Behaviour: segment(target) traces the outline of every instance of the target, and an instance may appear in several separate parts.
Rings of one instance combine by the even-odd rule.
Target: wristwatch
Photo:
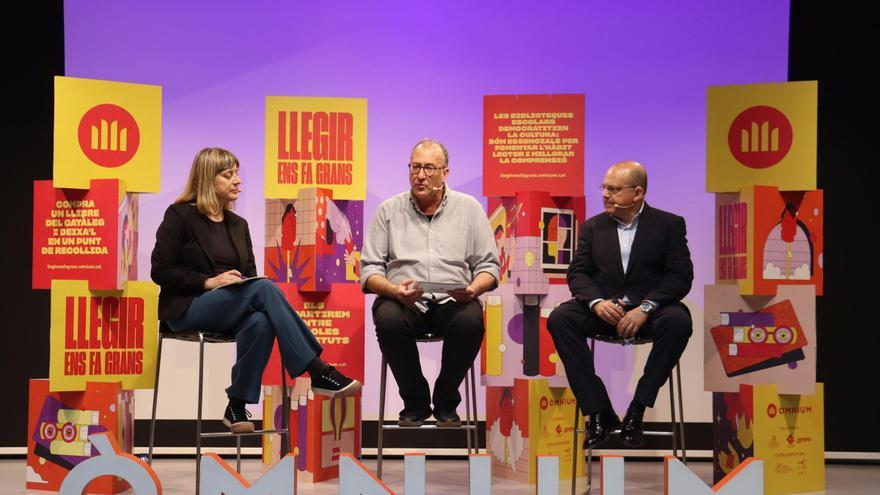
[[[655,306],[650,302],[646,300],[641,303],[639,307],[642,312],[647,315],[651,313],[655,308]]]

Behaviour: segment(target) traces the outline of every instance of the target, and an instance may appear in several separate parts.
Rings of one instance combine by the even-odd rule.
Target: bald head
[[[411,157],[419,149],[429,150],[435,147],[439,148],[443,155],[444,161],[443,166],[449,166],[449,161],[448,152],[445,146],[440,142],[434,139],[428,138],[424,138],[415,144],[411,152]],[[437,166],[442,165],[438,163]]]
[[[643,167],[635,161],[623,161],[610,166],[605,174],[601,188],[603,201],[606,212],[627,224],[629,224],[640,210],[643,204],[647,187],[647,175]]]
[[[605,175],[611,174],[625,181],[626,185],[631,186],[640,186],[645,192],[647,189],[647,174],[643,166],[639,163],[635,161],[623,161],[611,165]]]

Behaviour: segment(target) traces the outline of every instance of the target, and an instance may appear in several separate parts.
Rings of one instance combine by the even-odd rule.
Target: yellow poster
[[[822,383],[816,383],[815,395],[778,394],[775,385],[754,385],[754,456],[765,460],[765,495],[821,491],[825,489],[824,444],[824,389]]]
[[[86,280],[53,280],[51,288],[50,359],[50,391],[84,391],[87,382],[121,382],[124,389],[152,388],[154,384],[158,335],[158,286],[149,281],[127,282],[123,291],[90,291]]]
[[[545,379],[528,379],[529,391],[529,466],[536,466],[538,455],[551,455],[559,457],[559,480],[571,479],[572,462],[577,462],[576,476],[585,476],[584,452],[580,444],[573,452],[573,430],[577,400],[569,387],[550,387]],[[529,469],[529,483],[534,484],[537,480],[536,469]]]
[[[816,81],[794,82],[709,87],[707,99],[707,128],[706,187],[708,192],[736,192],[745,187],[753,185],[777,186],[782,190],[816,190],[817,95],[818,85]]]
[[[367,100],[363,98],[271,97],[266,97],[265,178],[265,198],[297,198],[299,189],[317,187],[331,189],[333,200],[364,200],[366,196],[366,178]]]
[[[130,192],[160,192],[160,171],[162,90],[159,86],[56,76],[55,80],[54,151],[53,180],[56,188],[88,189],[90,180],[110,178],[125,180]]]

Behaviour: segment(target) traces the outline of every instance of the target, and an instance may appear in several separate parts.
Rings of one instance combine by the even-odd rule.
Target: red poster
[[[300,292],[294,283],[282,283],[277,285],[282,289],[291,305],[310,328],[323,348],[321,358],[349,377],[363,382],[364,376],[364,297],[359,284],[345,283],[334,283],[330,292],[323,293],[307,292]],[[276,343],[270,360],[264,372],[262,383],[266,385],[280,385],[280,359]]]
[[[756,294],[774,295],[779,285],[815,285],[817,297],[823,295],[824,279],[823,259],[824,249],[823,221],[824,217],[823,191],[779,191],[776,187],[754,186],[754,244],[755,252],[754,277]]]
[[[716,280],[720,283],[738,283],[741,295],[775,295],[781,285],[812,285],[816,287],[816,295],[823,295],[824,266],[824,238],[823,229],[824,207],[822,190],[804,191],[780,191],[776,186],[749,186],[736,193],[718,194],[716,200]]]
[[[549,192],[552,196],[584,196],[584,130],[585,94],[548,95],[496,95],[484,96],[484,125],[483,160],[484,170],[483,195],[488,196],[514,196],[516,192],[525,190]]]
[[[134,265],[137,237],[137,199],[135,195],[125,194],[123,183],[116,179],[94,179],[87,190],[54,188],[52,181],[34,181],[32,289],[49,289],[53,280],[88,280],[90,290],[121,290],[125,281],[137,278]]]

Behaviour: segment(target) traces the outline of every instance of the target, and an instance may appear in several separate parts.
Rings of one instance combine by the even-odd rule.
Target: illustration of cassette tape
[[[788,327],[733,327],[733,342],[727,346],[729,356],[754,357],[780,357],[786,350],[786,346],[796,342],[798,338],[797,329]]]
[[[807,339],[796,317],[789,301],[783,301],[757,312],[720,312],[720,325],[713,327],[710,331],[727,375],[731,377],[786,364],[790,365],[804,359],[803,347],[807,345]]]

